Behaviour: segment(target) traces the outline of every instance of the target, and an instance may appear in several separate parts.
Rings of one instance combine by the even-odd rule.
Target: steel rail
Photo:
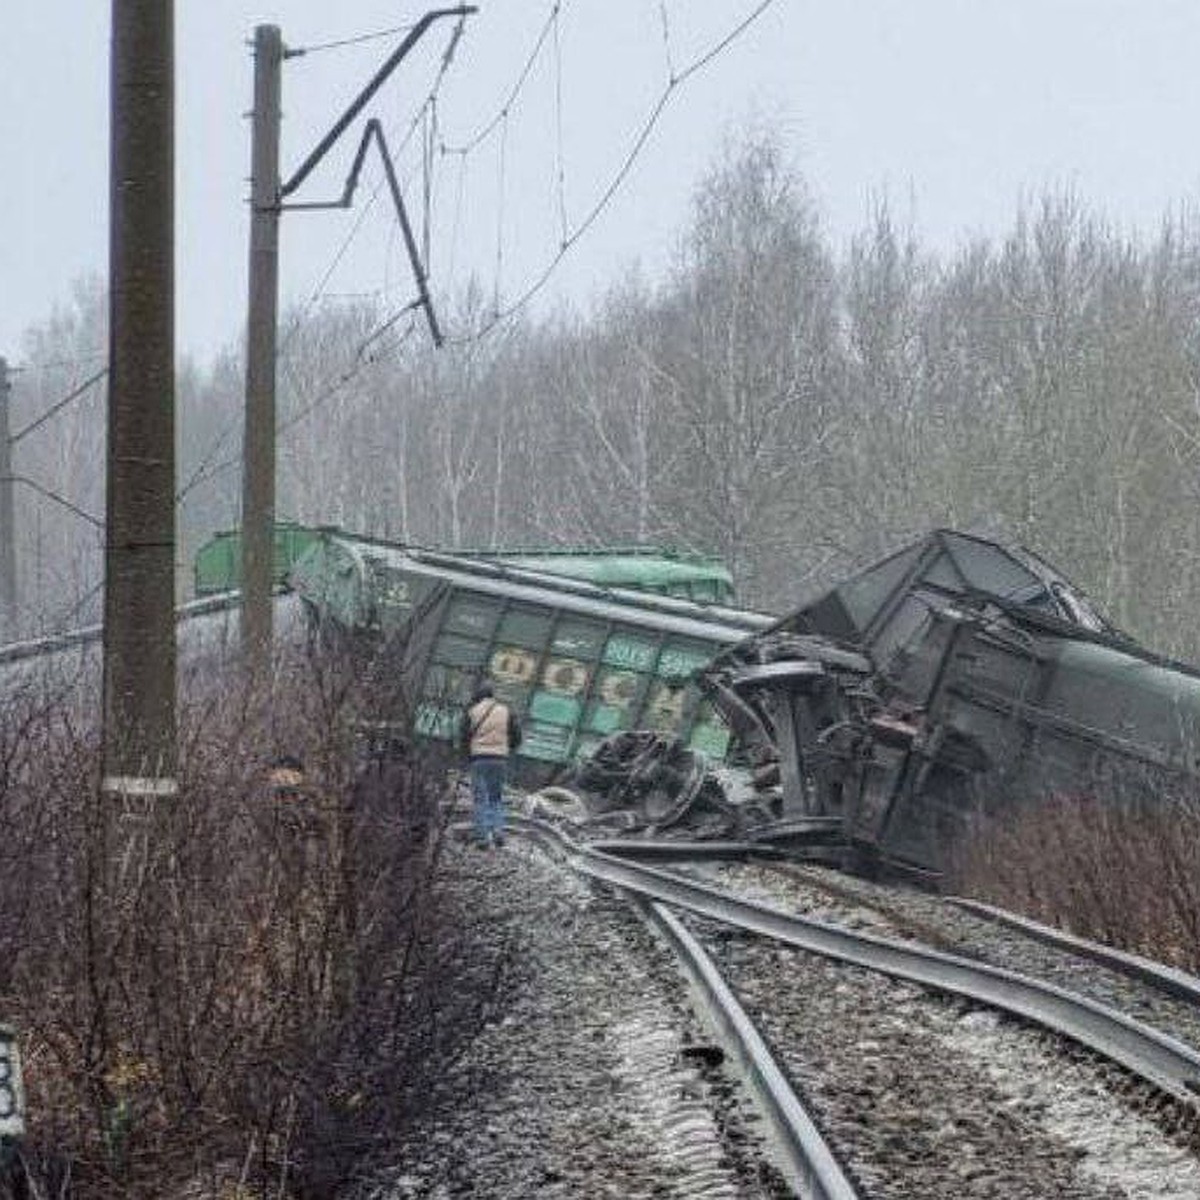
[[[630,857],[640,861],[671,861],[680,860],[688,862],[712,860],[728,861],[749,859],[770,860],[783,857],[783,851],[757,842],[713,839],[706,841],[692,841],[644,838],[607,838],[589,842],[592,848],[621,858]]]
[[[860,1200],[860,1194],[846,1174],[754,1024],[700,943],[665,905],[635,894],[628,897],[644,919],[668,944],[697,995],[727,1055],[738,1063],[759,1105],[772,1126],[783,1169],[798,1194],[809,1200]],[[576,856],[583,848],[556,826],[537,818],[511,817],[510,829],[574,866]]]
[[[1023,975],[942,952],[847,929],[737,897],[656,867],[635,864],[572,842],[560,833],[569,863],[582,874],[637,894],[821,955],[982,1003],[1009,1012],[1066,1036],[1120,1064],[1175,1098],[1194,1105],[1200,1092],[1200,1053],[1179,1041],[1106,1006],[1053,985]]]
[[[968,912],[1021,932],[1033,939],[1087,958],[1113,970],[1151,985],[1175,998],[1200,1006],[1200,978],[1168,965],[1060,930],[1019,914],[972,899],[961,897],[946,897],[948,902]]]
[[[705,950],[674,914],[661,903],[636,899],[635,903],[648,923],[667,941],[700,999],[727,1053],[738,1062],[760,1106],[769,1117],[789,1181],[801,1196],[815,1200],[858,1200],[860,1194],[849,1179],[753,1023]]]

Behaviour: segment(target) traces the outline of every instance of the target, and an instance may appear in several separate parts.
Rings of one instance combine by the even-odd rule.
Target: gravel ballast
[[[357,1192],[378,1200],[472,1196],[519,1200],[535,1197],[691,1198],[776,1197],[791,1195],[774,1166],[762,1124],[740,1085],[727,1076],[663,947],[624,902],[593,889],[517,838],[498,851],[451,846],[443,869],[444,907],[460,924],[464,948],[458,986],[478,989],[494,980],[476,1030],[452,1051],[425,1098],[397,1170]]]
[[[452,994],[474,997],[477,1016],[468,1035],[451,1040],[418,1103],[411,1133],[395,1169],[357,1190],[363,1200],[549,1197],[710,1198],[791,1196],[775,1165],[769,1137],[743,1086],[729,1074],[666,950],[620,897],[583,881],[540,850],[511,837],[504,849],[488,852],[454,844],[446,851],[441,908],[455,923]],[[1038,1030],[959,1001],[694,918],[687,918],[768,1040],[834,1148],[870,1200],[1034,1200],[1200,1200],[1200,1163],[1149,1117],[1147,1095],[1122,1072]],[[746,895],[887,933],[887,917],[756,866],[701,870]]]
[[[811,914],[885,935],[934,942],[937,947],[1049,982],[1104,1004],[1194,1047],[1200,1048],[1200,1008],[1147,982],[1105,966],[1078,953],[1041,942],[1024,933],[958,907],[938,897],[906,887],[886,886],[820,868],[782,872],[767,865],[724,868],[722,875],[733,887],[763,887],[764,894]]]
[[[1145,1120],[1136,1102],[1109,1088],[1105,1070],[1088,1057],[1063,1053],[1058,1039],[903,982],[689,918],[798,1085],[832,1144],[872,1200],[982,1199],[1013,1200],[1137,1197],[1141,1200],[1177,1200],[1200,1197],[1200,1168],[1193,1157]]]
[[[1080,1047],[1016,1020],[853,967],[709,928],[710,945],[807,1094],[873,1196],[984,1196],[1081,1195],[1127,1196],[1151,1200],[1200,1196],[1200,1162],[1185,1145],[1195,1125],[1150,1087]],[[836,895],[771,866],[696,866],[687,870],[746,897],[865,932],[913,938],[913,929],[937,934],[938,945],[968,949],[974,926],[995,927],[931,897],[902,893],[896,919],[852,899],[854,892],[890,910],[896,892],[838,875],[832,883],[852,896]],[[1018,958],[1024,937],[1002,938],[1008,951],[1004,964],[1035,974],[1045,947],[1034,943],[1028,959]],[[923,1147],[915,1162],[903,1165],[915,1147]]]

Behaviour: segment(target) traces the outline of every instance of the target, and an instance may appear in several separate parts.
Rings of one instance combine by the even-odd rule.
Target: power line
[[[304,322],[322,295],[336,269],[364,224],[374,202],[387,180],[381,179],[369,196],[356,218],[350,230],[339,246],[314,289],[305,302],[300,312],[294,318],[287,333],[281,341],[276,354],[277,360],[282,358]]]
[[[448,257],[448,276],[453,278],[457,262],[457,252],[460,240],[466,176],[468,158],[464,155],[459,158],[459,169],[455,194],[454,213]]]
[[[59,627],[58,632],[66,631],[68,627],[66,623],[74,620],[90,601],[102,592],[104,585],[104,581],[102,577],[75,602],[66,613],[60,616],[57,623]]]
[[[438,115],[435,95],[431,100],[423,122],[422,143],[422,247],[425,270],[429,272],[431,257],[431,217],[433,162],[433,150],[438,128]]]
[[[675,71],[672,52],[669,18],[665,0],[660,0],[659,9],[665,58],[669,80],[675,80]]]
[[[288,53],[289,57],[309,55],[329,50],[347,47],[385,38],[400,33],[408,32],[414,28],[415,24],[411,23],[373,32],[320,43],[316,43],[296,48],[289,48]]]
[[[508,116],[506,111],[501,126],[501,134],[498,152],[498,171],[497,188],[498,194],[496,228],[495,274],[493,307],[498,311],[500,303],[500,290],[503,271],[503,261],[506,166],[506,159],[508,124]]]
[[[107,349],[85,352],[73,357],[44,361],[38,361],[19,367],[9,369],[13,370],[20,370],[49,371],[78,366],[81,362],[91,362],[107,356]]]
[[[757,6],[722,38],[694,59],[679,73],[672,76],[649,113],[624,160],[611,181],[578,226],[562,242],[557,252],[547,265],[518,298],[505,308],[494,313],[492,319],[472,333],[446,339],[448,345],[461,345],[484,338],[499,324],[516,314],[543,288],[563,258],[596,221],[626,179],[662,115],[678,89],[690,78],[709,64],[742,35],[777,0],[762,0]]]
[[[562,61],[558,11],[554,15],[555,96],[556,121],[557,187],[557,195],[561,229],[560,240],[566,240],[569,228],[566,209],[565,192],[565,161],[563,139]]]
[[[442,153],[464,155],[470,153],[504,121],[527,80],[546,40],[557,20],[560,10],[568,0],[554,0],[546,19],[528,56],[515,82],[495,115],[473,135],[456,145],[442,144]]]
[[[79,397],[108,374],[107,364],[79,385],[40,416],[10,437],[10,444],[14,445],[24,437],[38,428]]]
[[[102,531],[105,527],[105,522],[82,509],[65,497],[25,476],[14,474],[1,481],[5,482],[9,481],[22,484],[38,494],[66,509]]]
[[[421,305],[420,300],[413,300],[378,324],[356,345],[350,366],[319,391],[315,398],[277,427],[277,435],[282,435],[300,423],[334,397],[367,367],[382,361],[382,353],[368,354],[367,350],[398,323],[404,315],[415,312]],[[189,492],[242,463],[241,453],[226,458],[209,469],[195,472],[189,482],[176,496],[176,504],[182,503]],[[411,338],[417,326],[416,316],[389,349],[394,354]]]
[[[415,312],[421,305],[420,300],[414,300],[388,317],[359,342],[356,348],[351,366],[344,371],[311,401],[279,426],[278,433],[283,434],[302,422],[331,399],[362,372],[368,366],[381,362],[381,354],[367,354],[368,348],[377,342],[407,314]],[[416,317],[390,348],[393,353],[402,347],[414,333],[417,324]]]
[[[192,474],[187,483],[177,490],[175,497],[176,508],[181,504],[188,493],[212,475],[206,473],[208,467],[220,449],[231,435],[236,427],[237,421],[227,423],[225,427],[218,435]]]

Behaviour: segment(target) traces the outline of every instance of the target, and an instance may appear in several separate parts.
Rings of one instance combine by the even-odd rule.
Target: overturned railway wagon
[[[219,531],[200,547],[193,560],[193,589],[197,597],[222,594],[241,589],[241,529]],[[283,585],[296,562],[321,535],[318,529],[287,521],[278,521],[274,526],[271,580],[275,587]]]
[[[706,685],[766,771],[777,762],[785,820],[836,820],[857,861],[944,871],[963,835],[1019,804],[1052,802],[1055,796],[1100,796],[1120,803],[1153,803],[1166,792],[1192,786],[1200,769],[1200,671],[1153,654],[1115,630],[1068,580],[1031,553],[951,530],[939,530],[876,563],[716,659],[704,674]]]
[[[488,561],[509,567],[580,580],[608,588],[614,587],[678,597],[706,604],[732,604],[735,590],[729,569],[717,557],[678,551],[670,548],[637,544],[595,547],[542,547],[463,550],[453,556]],[[196,553],[193,566],[193,584],[196,597],[233,592],[241,587],[241,530],[234,529],[217,532]],[[281,520],[274,525],[272,581],[275,586],[285,585],[293,568],[314,543],[331,534],[365,544],[372,541],[333,526],[311,526]]]
[[[734,584],[731,573],[719,559],[711,556],[684,553],[656,546],[634,545],[628,546],[489,549],[463,552],[469,556],[517,568],[582,580],[605,588],[617,587],[689,599],[704,604],[731,605],[734,600]]]
[[[435,743],[450,744],[474,685],[486,677],[522,719],[525,734],[518,758],[521,777],[528,782],[543,780],[611,734],[625,729],[649,729],[676,736],[686,745],[721,759],[729,746],[730,730],[692,678],[721,651],[770,624],[773,617],[651,593],[609,587],[468,556],[422,550],[324,531],[294,566],[290,579],[320,629],[365,649],[375,707],[380,714],[400,710],[416,735]]]

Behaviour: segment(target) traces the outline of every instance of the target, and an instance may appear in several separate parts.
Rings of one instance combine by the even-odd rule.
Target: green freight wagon
[[[194,590],[197,597],[239,590],[241,585],[241,533],[238,528],[217,533],[197,551],[194,561]],[[294,522],[277,522],[274,531],[274,556],[272,582],[276,588],[284,583],[290,570],[302,555],[320,537],[320,531]]]
[[[580,579],[605,587],[617,587],[678,597],[702,603],[730,604],[734,598],[734,583],[728,568],[717,557],[684,553],[665,548],[646,546],[597,548],[571,547],[544,549],[464,550],[470,556],[512,567]]]
[[[451,743],[474,685],[486,677],[523,720],[525,735],[520,753],[526,778],[544,777],[621,729],[648,729],[678,736],[689,746],[721,759],[729,743],[729,730],[693,682],[693,675],[723,649],[772,624],[771,616],[648,593],[617,589],[460,555],[410,549],[333,534],[322,534],[296,565],[289,580],[319,626],[371,642],[372,673],[402,680],[413,733],[425,739]]]
[[[673,596],[703,603],[731,604],[734,594],[732,575],[719,559],[648,546],[472,550],[457,552],[457,556],[494,562],[500,565],[581,580],[606,588],[617,587]],[[197,552],[194,564],[195,590],[197,597],[240,589],[241,531],[236,529],[218,533]],[[273,583],[282,586],[292,568],[315,541],[328,533],[358,542],[402,547],[399,543],[353,535],[331,526],[310,527],[293,522],[276,523]]]

